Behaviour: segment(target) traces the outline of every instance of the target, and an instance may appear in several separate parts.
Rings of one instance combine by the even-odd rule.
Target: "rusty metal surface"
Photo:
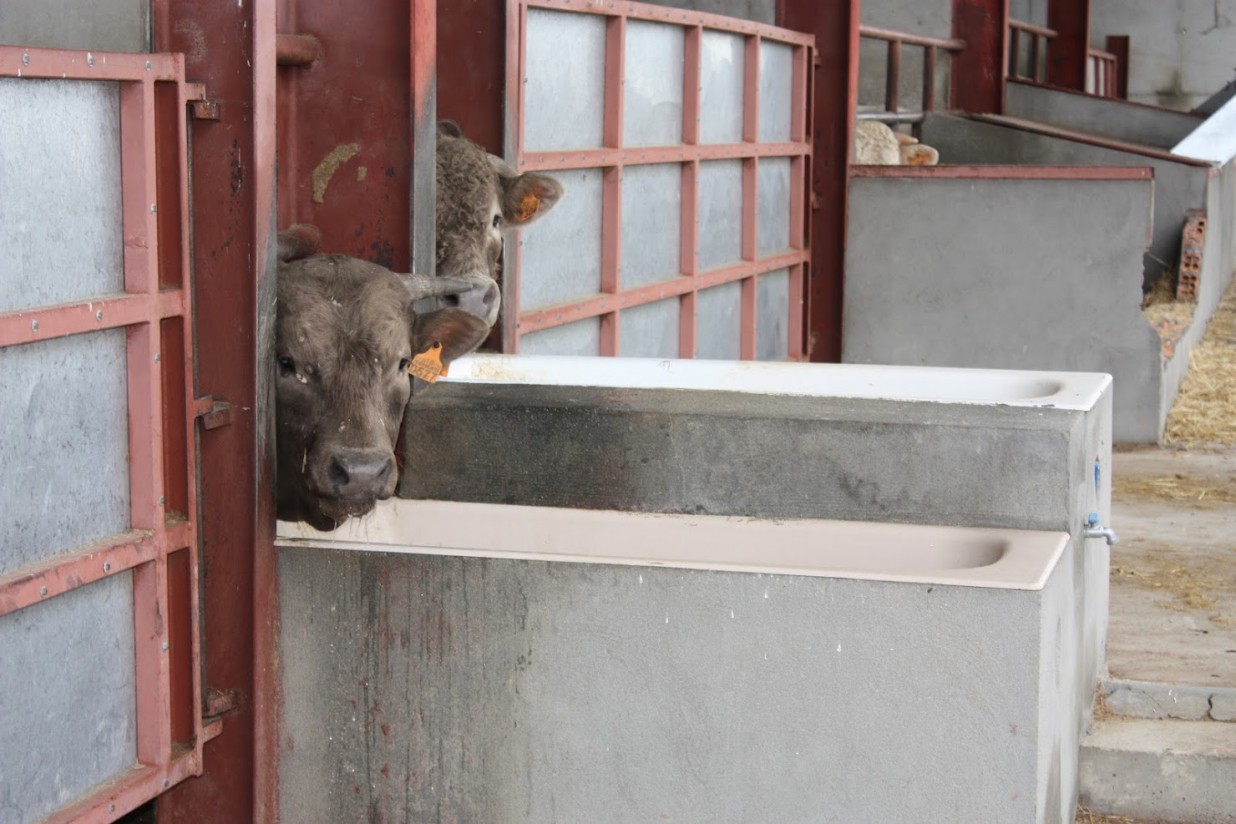
[[[806,325],[808,359],[814,361],[837,362],[841,354],[841,318],[844,277],[844,240],[847,216],[846,197],[858,80],[859,7],[857,2],[819,3],[809,0],[778,0],[778,24],[815,35],[816,65],[811,75],[809,102],[813,138],[809,172],[809,246],[813,257],[807,268]]]
[[[950,106],[967,112],[986,113],[1002,113],[1004,108],[1004,80],[1007,65],[1008,31],[1008,5],[1006,0],[954,0],[952,30],[954,37],[965,41],[967,47],[955,56],[951,68]]]
[[[1051,42],[1047,57],[1047,81],[1054,85],[1084,91],[1086,87],[1090,26],[1090,3],[1077,0],[1047,0],[1048,14],[1048,27],[1056,31],[1057,35]]]
[[[191,579],[189,598],[201,598],[204,617],[200,624],[203,640],[202,681],[217,689],[239,689],[247,698],[204,750],[205,775],[166,793],[157,803],[160,821],[227,822],[254,820],[253,657],[254,640],[253,591],[255,556],[262,554],[255,520],[256,460],[255,416],[256,286],[261,257],[257,240],[274,215],[256,216],[263,178],[273,175],[273,144],[266,149],[258,134],[264,129],[273,137],[273,125],[253,103],[262,76],[274,77],[274,4],[269,0],[207,6],[187,0],[160,0],[152,5],[155,48],[184,53],[188,78],[203,83],[218,108],[219,120],[195,122],[192,127],[193,268],[199,273],[194,290],[198,339],[196,384],[189,392],[225,397],[241,410],[234,425],[200,434],[203,563],[206,571],[199,585]],[[254,46],[265,25],[269,45],[263,50]],[[211,738],[218,727],[202,728],[199,739]]]

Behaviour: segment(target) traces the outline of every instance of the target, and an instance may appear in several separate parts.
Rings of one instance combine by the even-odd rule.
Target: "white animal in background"
[[[858,165],[938,165],[940,153],[934,148],[920,143],[912,136],[896,132],[884,123],[873,120],[858,120],[856,124],[852,162]]]

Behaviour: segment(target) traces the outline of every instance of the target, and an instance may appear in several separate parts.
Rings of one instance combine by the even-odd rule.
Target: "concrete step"
[[[1114,715],[1130,718],[1236,722],[1236,687],[1209,687],[1117,679],[1108,679],[1102,683],[1102,697],[1105,708]]]
[[[1236,724],[1208,721],[1112,718],[1097,722],[1083,741],[1079,763],[1080,803],[1089,811],[1173,824],[1236,824]]]

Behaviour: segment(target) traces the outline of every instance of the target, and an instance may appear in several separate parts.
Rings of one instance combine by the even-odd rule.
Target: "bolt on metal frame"
[[[50,822],[112,822],[186,777],[202,774],[202,745],[220,732],[220,722],[203,723],[200,684],[195,419],[210,406],[192,401],[194,383],[188,213],[187,104],[203,97],[201,86],[185,83],[183,55],[91,52],[0,46],[0,77],[118,82],[120,126],[124,293],[0,314],[0,348],[111,329],[125,329],[129,448],[130,530],[0,575],[0,617],[129,570],[133,579],[137,764],[46,818]]]
[[[619,313],[624,309],[675,297],[679,298],[679,357],[692,358],[696,353],[696,296],[701,290],[732,282],[741,282],[740,358],[750,360],[756,357],[756,277],[782,269],[789,269],[788,354],[793,361],[804,358],[804,276],[811,257],[806,238],[806,183],[811,157],[808,103],[809,66],[813,64],[814,36],[740,19],[619,0],[508,0],[507,155],[518,172],[602,169],[601,294],[527,312],[519,307],[520,261],[519,244],[508,244],[503,289],[503,349],[517,353],[522,335],[591,318],[600,318],[600,354],[619,354]],[[606,25],[602,148],[528,153],[524,146],[527,11],[531,8],[605,16]],[[623,60],[628,19],[676,25],[684,29],[683,116],[680,145],[632,148],[623,147]],[[677,277],[625,290],[620,283],[622,172],[625,165],[676,163],[681,164],[680,271]],[[700,144],[700,42],[705,29],[744,35],[743,143]],[[698,271],[697,185],[700,161],[741,158],[743,164],[741,262],[721,268]],[[759,56],[763,39],[792,47],[790,142],[758,142]],[[757,178],[761,158],[790,158],[790,251],[760,258],[757,253]]]

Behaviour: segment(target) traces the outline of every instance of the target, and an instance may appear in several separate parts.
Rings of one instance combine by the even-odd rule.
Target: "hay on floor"
[[[1167,444],[1183,446],[1236,445],[1236,281],[1235,279],[1212,316],[1202,341],[1191,353],[1189,369],[1167,421],[1164,439]]]

